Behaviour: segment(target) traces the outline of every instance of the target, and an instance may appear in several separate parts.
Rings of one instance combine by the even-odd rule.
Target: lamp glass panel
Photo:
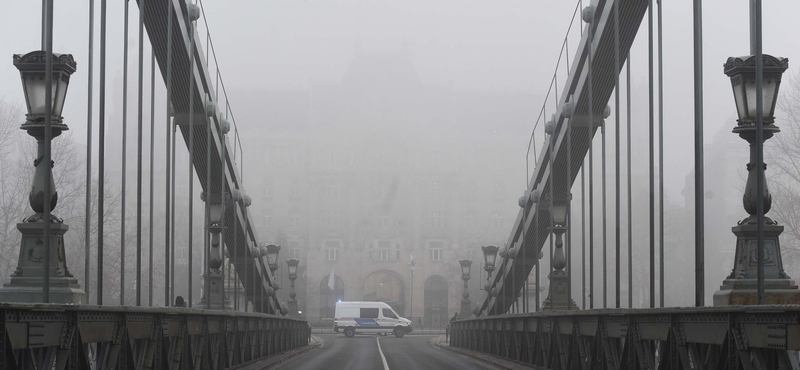
[[[777,87],[777,80],[764,78],[762,85],[762,90],[763,94],[762,98],[763,104],[763,117],[771,117],[774,112],[770,112],[773,106],[774,97]],[[754,76],[752,80],[748,79],[746,86],[747,114],[750,119],[756,120],[757,116],[757,106],[756,102],[757,92],[755,78]]]
[[[489,254],[487,261],[488,264],[494,266],[496,261],[497,255],[497,248],[492,248],[492,253]]]
[[[293,275],[296,274],[297,266],[296,264],[289,263],[288,266],[288,271],[289,275]]]
[[[777,96],[777,92],[779,84],[778,80],[774,78],[765,78],[764,80],[763,89],[764,105],[763,109],[764,113],[764,117],[773,117],[774,115],[775,100]]]
[[[560,204],[553,206],[553,219],[556,224],[558,224],[563,225],[566,221],[566,217],[567,209],[566,205]]]
[[[43,74],[25,74],[23,77],[24,88],[28,104],[29,114],[36,115],[45,115],[46,86]],[[53,81],[53,90],[54,96],[56,91],[56,81]]]
[[[747,108],[745,98],[745,85],[742,83],[743,77],[742,75],[736,75],[731,78],[732,87],[739,119],[747,119]]]
[[[57,88],[53,88],[56,93],[54,97],[53,115],[57,116],[61,116],[63,109],[66,95],[69,83],[69,77],[65,76],[57,78],[60,74],[54,74],[54,81],[58,80]]]

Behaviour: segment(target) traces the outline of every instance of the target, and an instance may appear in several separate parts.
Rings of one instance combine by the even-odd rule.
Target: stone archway
[[[363,299],[366,301],[378,301],[388,303],[399,315],[404,315],[405,305],[404,283],[401,277],[394,272],[386,271],[376,271],[367,276],[364,282]]]
[[[437,275],[433,275],[426,280],[424,286],[424,320],[423,325],[429,328],[444,328],[448,321],[449,314],[448,307],[448,284],[444,277]]]
[[[338,301],[344,300],[345,287],[342,278],[337,275],[334,275],[334,288],[332,291],[329,286],[329,275],[327,275],[321,279],[319,286],[319,297],[320,319],[333,319],[335,312],[335,306]]]

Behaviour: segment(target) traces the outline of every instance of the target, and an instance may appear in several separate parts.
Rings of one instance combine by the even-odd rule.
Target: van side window
[[[360,318],[378,318],[379,314],[379,308],[361,308],[360,311]]]
[[[397,316],[393,313],[391,309],[385,308],[383,308],[383,316],[387,318],[397,319]]]

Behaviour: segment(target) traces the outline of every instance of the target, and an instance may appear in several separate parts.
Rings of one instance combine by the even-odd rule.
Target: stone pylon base
[[[211,271],[210,276],[210,293],[211,298],[209,303],[207,299],[208,293],[205,291],[200,301],[196,305],[197,308],[204,309],[214,309],[219,310],[224,309],[228,310],[231,309],[230,303],[228,297],[222,293],[224,289],[223,282],[223,276],[221,271]]]
[[[569,281],[565,271],[555,270],[550,275],[550,287],[547,298],[543,303],[542,310],[547,311],[574,310],[579,308],[574,301],[568,296],[568,287]]]
[[[471,301],[468,299],[463,299],[462,297],[459,315],[460,318],[468,318],[473,316],[472,308],[471,305]]]
[[[733,270],[714,295],[714,306],[749,305],[757,305],[757,269],[758,265],[757,242],[757,226],[752,224],[742,224],[732,228],[733,233],[737,236],[736,253]],[[800,290],[793,280],[784,273],[780,249],[779,236],[783,230],[783,226],[775,225],[764,225],[764,304],[800,304]]]
[[[68,225],[58,222],[51,222],[50,246],[50,268],[45,270],[44,261],[44,224],[40,222],[25,222],[17,224],[17,228],[22,234],[19,257],[17,267],[9,282],[4,284],[0,291],[0,302],[15,302],[38,303],[44,301],[42,291],[44,273],[49,272],[50,278],[49,299],[50,303],[85,304],[85,293],[81,288],[76,278],[71,275],[66,267],[66,261],[63,236],[68,229]]]
[[[293,317],[299,317],[301,316],[298,310],[298,305],[296,299],[290,299],[287,301],[288,309],[288,316]]]

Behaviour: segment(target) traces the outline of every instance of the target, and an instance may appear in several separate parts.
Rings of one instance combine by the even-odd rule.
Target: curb
[[[283,352],[276,354],[258,362],[235,368],[241,370],[247,370],[268,369],[273,368],[295,358],[312,350],[323,346],[323,342],[313,334],[311,340],[307,346]]]
[[[456,354],[487,364],[506,370],[537,369],[545,369],[528,364],[525,364],[510,360],[505,359],[495,356],[482,353],[463,349],[450,346],[449,343],[444,341],[445,336],[441,336],[433,342],[437,348],[449,351]]]

